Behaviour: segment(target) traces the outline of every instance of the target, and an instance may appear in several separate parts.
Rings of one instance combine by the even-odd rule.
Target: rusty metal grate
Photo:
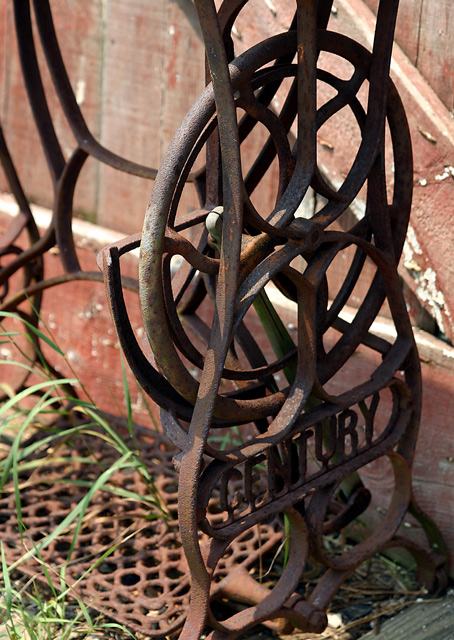
[[[175,633],[184,623],[189,603],[190,577],[178,530],[177,509],[178,477],[172,463],[173,451],[166,438],[144,431],[134,434],[140,441],[141,453],[154,480],[154,489],[163,500],[166,517],[157,517],[147,503],[115,495],[115,489],[134,492],[145,497],[150,490],[142,476],[130,467],[115,471],[109,479],[109,488],[96,492],[83,518],[75,545],[72,549],[77,519],[59,536],[39,552],[40,560],[33,554],[19,569],[31,576],[38,576],[46,583],[41,567],[43,561],[56,587],[60,586],[60,570],[64,566],[67,585],[92,608],[145,635],[159,638]],[[5,486],[0,501],[0,519],[6,556],[10,565],[19,560],[53,532],[87,495],[87,485],[94,484],[101,474],[119,459],[119,453],[99,437],[84,434],[76,437],[73,445],[54,442],[56,462],[48,461],[31,472],[20,474],[22,520],[25,532],[21,541],[13,483]],[[251,575],[264,574],[282,542],[283,533],[279,523],[263,523],[240,536],[219,564],[211,593],[211,599],[225,598],[236,593],[237,600],[258,592],[262,596],[268,590],[263,586],[257,587]],[[213,523],[219,518],[214,507],[210,519]],[[99,562],[99,557],[114,547],[114,551]],[[131,442],[125,437],[125,445],[135,445],[138,441]],[[201,536],[201,543],[206,542],[208,536]]]

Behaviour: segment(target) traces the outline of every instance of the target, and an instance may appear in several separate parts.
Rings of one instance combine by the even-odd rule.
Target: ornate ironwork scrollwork
[[[179,471],[179,526],[192,581],[191,602],[181,639],[200,637],[207,622],[214,627],[212,639],[234,638],[262,620],[279,617],[306,631],[322,630],[327,604],[346,577],[372,553],[398,543],[395,537],[411,499],[411,463],[419,421],[421,388],[418,358],[397,272],[410,212],[412,191],[412,151],[404,110],[389,74],[397,2],[382,0],[378,10],[373,52],[327,28],[331,1],[299,0],[291,30],[259,43],[235,58],[229,30],[245,3],[225,1],[217,14],[212,0],[197,0],[196,5],[205,42],[211,82],[182,123],[157,174],[140,241],[140,296],[144,325],[155,361],[145,359],[127,321],[119,284],[119,258],[127,245],[105,249],[103,263],[113,314],[124,351],[140,383],[162,408],[164,428],[180,452],[175,461]],[[263,600],[221,622],[209,607],[215,567],[237,536],[270,518],[283,518],[288,522],[290,560],[276,585]],[[390,459],[396,482],[387,516],[371,536],[340,557],[331,559],[323,547],[323,535],[346,525],[366,508],[371,497],[357,475],[356,491],[332,502],[339,487],[365,464],[383,455]],[[317,130],[342,109],[350,109],[361,132],[361,141],[348,175],[337,189],[327,182],[317,164]],[[266,314],[275,321],[266,292],[272,282],[297,308],[297,339],[272,358],[264,356],[259,336],[250,330],[249,318],[254,306],[266,326]],[[351,388],[336,394],[333,380],[362,346],[379,356],[374,370]],[[303,603],[293,595],[308,549],[327,569],[316,588]],[[182,186],[206,148],[206,166],[195,175],[201,198],[200,209],[182,218],[178,207]],[[275,158],[278,165],[277,196],[266,211],[258,211],[250,198]],[[240,148],[258,122],[268,130],[269,138],[248,173],[243,173]],[[366,294],[350,322],[340,315],[368,263],[375,271]],[[349,248],[355,253],[339,291],[330,291],[328,268]],[[397,332],[393,342],[377,337],[370,328],[386,301]],[[329,52],[349,62],[353,70],[346,80],[318,67],[320,52]],[[299,216],[299,209],[310,187],[326,200],[324,206],[310,218]],[[385,125],[389,128],[395,170],[393,192],[388,196],[385,169]],[[350,226],[344,216],[360,190],[366,190],[365,216]],[[243,442],[214,447],[212,433],[234,428],[243,435]],[[285,79],[291,83],[279,114],[269,105]],[[334,97],[317,104],[317,84],[328,84]],[[212,502],[223,516],[214,523],[208,518]],[[312,443],[316,466],[308,464],[308,449]],[[289,131],[296,122],[296,142],[291,147]],[[199,543],[200,530],[207,534],[209,542]],[[358,95],[367,86],[367,100]]]

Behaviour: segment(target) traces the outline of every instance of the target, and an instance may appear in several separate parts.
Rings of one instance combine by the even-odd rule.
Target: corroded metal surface
[[[285,616],[293,626],[309,631],[323,627],[323,614],[332,596],[353,569],[373,553],[403,541],[394,538],[411,501],[411,464],[419,421],[421,388],[418,359],[397,273],[411,206],[412,184],[411,143],[403,107],[388,74],[398,2],[382,0],[378,12],[374,46],[371,54],[356,42],[326,29],[332,3],[300,0],[290,31],[257,44],[235,59],[229,30],[245,3],[225,1],[217,14],[211,0],[195,1],[205,42],[211,83],[187,115],[167,153],[157,175],[142,234],[105,250],[102,260],[111,307],[122,346],[141,385],[163,409],[163,426],[181,452],[175,462],[179,472],[179,521],[182,541],[192,578],[190,606],[181,639],[199,638],[207,622],[214,628],[211,639],[234,638],[261,621]],[[258,523],[275,516],[287,519],[290,560],[268,598],[220,622],[210,609],[210,589],[219,559],[236,539]],[[370,496],[356,472],[364,465],[387,455],[394,473],[394,488],[388,511],[379,529],[340,557],[330,557],[323,545],[324,533],[347,524],[367,508]],[[329,185],[317,165],[317,129],[344,108],[351,109],[361,133],[361,144],[342,185]],[[261,339],[247,328],[254,307],[264,324],[273,317],[266,291],[272,283],[297,306],[297,340],[271,358],[264,355]],[[120,255],[140,244],[140,295],[144,324],[154,359],[146,358],[130,328],[119,285]],[[304,567],[304,546],[327,570],[298,613],[291,600]],[[360,346],[378,355],[376,367],[349,389],[337,390],[345,368]],[[200,209],[182,218],[178,205],[182,187],[204,149],[207,165],[196,177],[201,197]],[[251,198],[274,158],[280,167],[276,198],[266,211],[256,211]],[[246,175],[241,168],[241,145],[258,122],[268,130],[269,140]],[[342,320],[341,313],[360,279],[367,261],[376,272],[352,322]],[[392,343],[378,338],[369,329],[385,302],[396,327],[396,338]],[[347,80],[316,66],[322,52],[340,57],[351,65]],[[350,249],[354,255],[343,283],[337,291],[331,290],[329,268]],[[361,189],[366,191],[366,214],[351,226],[344,215]],[[323,208],[308,218],[299,212],[309,187],[326,200]],[[388,129],[395,170],[393,186],[388,192],[385,175],[385,124]],[[271,100],[287,79],[291,80],[280,114],[270,107]],[[213,525],[208,518],[210,500],[219,499],[222,518]],[[212,443],[218,429],[234,430],[240,439],[224,437],[222,448]],[[328,513],[336,492],[345,500],[335,518]],[[329,85],[332,97],[321,103],[317,99],[319,84]],[[201,315],[195,338],[184,315]],[[210,537],[209,553],[199,545],[200,530]],[[296,142],[291,148],[289,132],[296,121]],[[356,490],[344,489],[353,478]],[[263,477],[264,485],[256,486],[255,477]],[[237,125],[237,112],[246,112]]]
[[[211,640],[239,638],[259,622],[320,633],[326,624],[326,609],[342,582],[372,553],[397,545],[406,546],[418,561],[426,583],[443,582],[443,560],[405,541],[397,532],[411,501],[411,466],[419,422],[421,389],[419,363],[397,272],[410,212],[413,179],[411,145],[404,110],[388,74],[398,1],[380,0],[373,51],[328,29],[331,0],[298,0],[295,17],[288,31],[259,43],[236,57],[230,31],[247,0],[225,0],[217,12],[212,0],[195,0],[206,48],[210,82],[181,125],[158,172],[124,160],[101,146],[89,133],[74,96],[60,55],[47,0],[35,4],[38,30],[58,96],[77,142],[70,160],[64,159],[53,128],[38,70],[31,28],[29,2],[16,0],[15,11],[24,76],[55,188],[54,218],[47,232],[40,239],[2,138],[2,160],[22,211],[3,241],[3,255],[13,256],[2,272],[3,293],[7,294],[9,275],[24,267],[25,290],[3,302],[8,310],[33,295],[37,309],[42,290],[71,278],[100,279],[100,274],[81,272],[71,232],[72,197],[81,168],[89,155],[120,170],[156,179],[142,234],[105,249],[99,259],[117,332],[129,363],[142,387],[162,409],[162,425],[176,450],[171,454],[159,444],[142,445],[144,457],[150,464],[158,486],[167,494],[172,526],[156,521],[148,527],[150,542],[125,544],[77,586],[112,616],[156,638],[181,628],[181,640],[197,640],[209,627]],[[343,555],[332,555],[324,546],[324,536],[344,528],[367,509],[371,497],[360,476],[361,467],[386,456],[395,479],[389,506],[381,525]],[[362,138],[342,185],[330,185],[317,164],[317,130],[344,109],[352,113]],[[122,288],[135,285],[121,279],[120,256],[140,246],[139,293],[147,340],[140,342],[130,326]],[[43,479],[23,513],[31,532],[74,504]],[[288,557],[278,580],[266,591],[254,566],[283,543]],[[292,339],[276,314],[268,294],[277,289],[296,310],[296,333]],[[241,149],[258,123],[270,134],[250,169],[243,170]],[[58,282],[44,280],[40,257],[57,242],[66,274]],[[272,164],[277,165],[276,198],[265,211],[254,208],[254,197]],[[315,589],[303,597],[296,591],[309,555],[325,568]],[[395,323],[396,337],[390,342],[374,335],[371,326],[384,305]],[[200,208],[190,213],[178,207],[183,185],[193,179],[200,195]],[[341,314],[363,278],[366,264],[375,272],[349,321]],[[93,502],[92,509],[111,509],[121,522],[131,503],[111,498]],[[372,365],[366,376],[345,384],[360,352],[367,352]],[[90,560],[103,549],[106,524],[85,537]],[[303,205],[310,188],[325,201],[321,209],[303,216]],[[318,62],[328,54],[344,62],[349,72],[341,77]],[[367,203],[364,215],[352,223],[349,208],[361,191]],[[221,617],[211,601],[220,597],[243,605]],[[340,287],[332,285],[331,269],[339,261],[349,265]],[[394,185],[385,184],[385,142],[394,164]],[[29,231],[30,250],[16,250],[13,243],[22,229]],[[88,568],[82,555],[70,567],[74,580]],[[79,471],[57,465],[49,471],[51,480]],[[3,499],[8,521],[14,519],[12,502]],[[10,550],[15,553],[18,531],[12,528]],[[131,506],[139,520],[144,517],[139,504]],[[117,482],[124,487],[130,481],[120,475]],[[46,551],[58,554],[57,542]],[[271,106],[278,95],[281,109]]]

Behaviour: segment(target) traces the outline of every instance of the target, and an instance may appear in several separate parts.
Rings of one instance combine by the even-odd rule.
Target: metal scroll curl
[[[157,176],[141,235],[104,250],[101,260],[118,335],[129,362],[143,387],[162,408],[163,426],[179,452],[175,459],[179,474],[179,528],[191,578],[191,601],[180,639],[199,639],[207,624],[213,628],[211,640],[233,639],[264,620],[285,619],[288,625],[316,633],[324,630],[326,608],[339,586],[358,565],[375,552],[403,541],[395,536],[411,501],[411,463],[419,423],[421,390],[418,358],[397,272],[410,212],[412,191],[412,152],[404,110],[389,74],[397,1],[380,1],[372,53],[345,36],[326,30],[332,3],[299,0],[291,30],[262,41],[235,58],[229,30],[245,3],[225,1],[218,14],[211,0],[195,0],[212,80],[188,113],[169,148]],[[285,521],[290,559],[276,584],[256,602],[245,601],[242,593],[236,598],[250,606],[224,620],[218,619],[210,604],[216,568],[239,535],[270,521]],[[385,455],[390,460],[395,480],[387,516],[371,536],[340,557],[330,558],[323,546],[323,536],[346,526],[367,508],[371,496],[358,474],[362,466]],[[341,186],[329,185],[317,164],[317,130],[343,109],[351,110],[362,137],[351,167]],[[130,327],[120,285],[120,256],[141,244],[139,281],[141,307],[152,360],[145,356]],[[296,307],[296,340],[284,335],[278,350],[273,340],[282,330],[267,293],[273,285]],[[374,368],[348,388],[336,392],[336,381],[361,348],[375,354]],[[295,593],[309,552],[327,569],[314,590],[305,599]],[[268,139],[247,173],[242,168],[241,147],[259,122],[268,131]],[[265,210],[256,210],[252,196],[276,158],[276,200]],[[351,321],[341,315],[368,264],[374,274]],[[187,176],[194,176],[200,195],[200,209],[189,214],[180,210],[179,201]],[[386,301],[397,333],[392,342],[376,336],[370,328]],[[345,59],[353,70],[347,80],[317,66],[322,51]],[[333,293],[328,269],[349,250],[354,255],[340,287]],[[309,218],[300,216],[301,206],[310,188],[325,199],[323,207]],[[393,190],[388,196],[385,168],[385,125],[388,129],[395,169]],[[366,193],[365,217],[349,225],[346,212],[361,190]],[[317,96],[319,84],[329,85],[332,97],[319,106]],[[280,112],[271,107],[272,97],[289,86]],[[356,479],[351,493],[342,489],[346,479]],[[269,338],[275,353],[266,350],[261,334]],[[206,160],[204,170],[193,171],[201,156]],[[216,522],[209,516],[216,504]]]

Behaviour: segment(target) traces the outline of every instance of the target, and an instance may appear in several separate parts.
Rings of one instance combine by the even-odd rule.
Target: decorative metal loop
[[[176,403],[163,400],[163,425],[180,453],[175,460],[179,470],[179,519],[182,541],[192,578],[191,605],[181,638],[191,640],[201,635],[207,620],[218,629],[213,638],[235,638],[254,621],[283,614],[296,583],[284,575],[268,599],[225,622],[215,621],[209,602],[210,583],[221,551],[254,526],[290,511],[301,514],[288,525],[292,536],[301,541],[309,535],[310,547],[328,570],[307,603],[288,619],[303,629],[313,631],[334,592],[355,566],[375,551],[390,544],[410,502],[410,462],[419,414],[419,366],[397,272],[411,205],[411,144],[402,104],[388,75],[397,2],[382,1],[378,12],[375,43],[371,54],[347,37],[325,30],[330,4],[299,0],[294,29],[257,44],[235,59],[227,31],[245,3],[224,3],[218,17],[210,0],[196,1],[212,80],[184,120],[158,172],[142,231],[139,288],[145,328],[160,376],[181,399]],[[331,517],[335,488],[370,461],[388,454],[395,472],[395,490],[388,517],[373,535],[342,558],[330,559],[323,550],[323,534],[346,524],[368,506],[371,494],[361,485]],[[345,181],[334,190],[316,164],[316,130],[344,108],[351,110],[361,132],[361,142]],[[182,239],[178,205],[183,184],[206,145],[207,169],[199,174],[202,207],[184,227],[191,230],[191,239]],[[296,306],[297,341],[284,336],[280,351],[272,334],[283,332],[267,294],[272,283]],[[349,388],[336,393],[334,381],[357,351],[365,348],[378,356],[372,372]],[[276,203],[267,212],[258,211],[250,198],[276,157],[278,166]],[[270,136],[249,172],[243,176],[239,150],[256,124],[261,123]],[[370,328],[386,300],[397,331],[394,342],[375,337]],[[319,52],[327,52],[348,61],[354,70],[348,80],[317,67]],[[388,202],[384,165],[385,121],[389,127],[396,171],[392,201]],[[375,272],[351,322],[340,316],[367,268]],[[329,275],[331,265],[352,248],[355,253],[341,287],[333,294]],[[347,227],[345,213],[362,188],[367,190],[365,218]],[[310,186],[327,201],[310,219],[297,214]],[[243,433],[244,442],[214,446],[211,432],[222,427]],[[274,361],[251,330],[254,307],[275,351]],[[271,98],[285,79],[294,79],[280,113],[270,107]],[[317,108],[317,82],[331,86],[336,95]],[[130,352],[130,363],[144,380],[146,369]],[[199,529],[208,535],[210,552],[199,547]],[[312,442],[319,468],[311,466],[308,453]],[[210,504],[218,504],[219,518],[210,522]],[[290,140],[291,127],[296,125],[296,141],[292,150]],[[360,88],[368,86],[367,104],[359,96]],[[116,316],[118,335],[124,334],[124,322]],[[308,533],[303,533],[296,521],[309,523]],[[237,111],[246,113],[237,126]]]

